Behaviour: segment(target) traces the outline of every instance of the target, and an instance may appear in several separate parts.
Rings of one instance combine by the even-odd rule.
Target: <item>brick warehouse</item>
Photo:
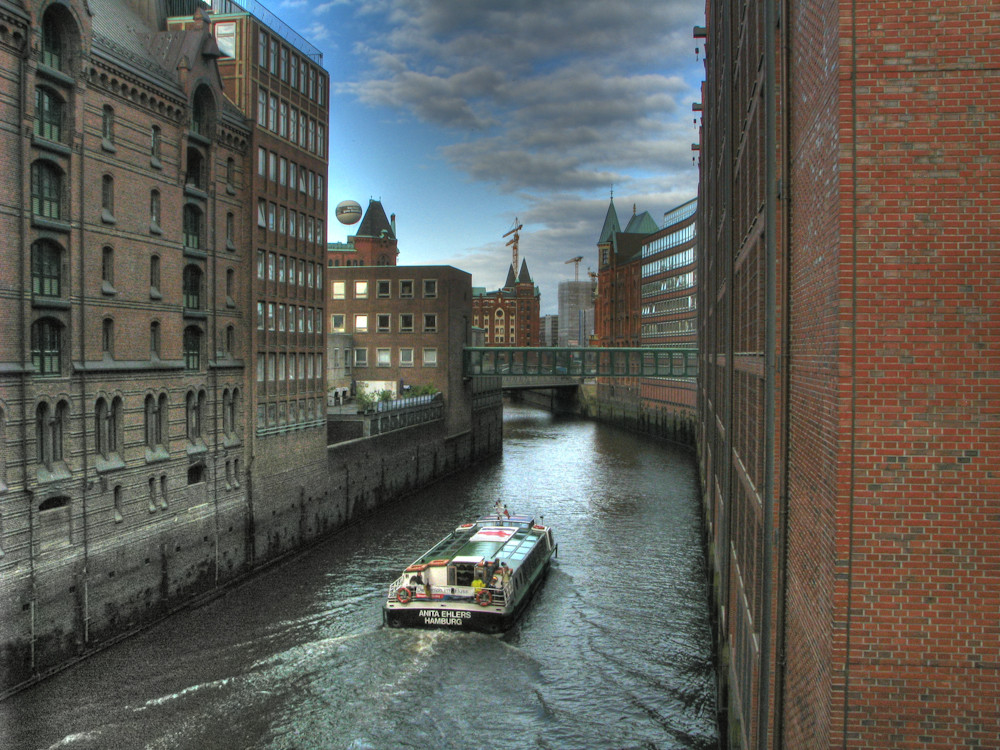
[[[944,748],[1000,746],[998,647],[1000,643],[1000,484],[996,469],[1000,452],[1000,258],[994,198],[1000,191],[1000,2],[714,2],[706,3],[705,58],[699,204],[699,450],[720,642],[720,692],[732,747]]]

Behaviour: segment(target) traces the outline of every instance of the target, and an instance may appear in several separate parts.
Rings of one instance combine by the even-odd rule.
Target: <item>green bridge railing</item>
[[[533,347],[465,347],[463,361],[463,375],[468,377],[516,375],[520,376],[613,377],[653,377],[694,378],[698,375],[697,350],[691,349],[578,347],[574,348]]]

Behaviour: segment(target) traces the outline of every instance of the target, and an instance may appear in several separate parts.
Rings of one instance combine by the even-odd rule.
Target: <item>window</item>
[[[258,353],[256,361],[256,376],[257,382],[265,382],[265,353]]]
[[[264,250],[257,250],[257,279],[265,279],[265,258],[266,256]]]
[[[114,321],[110,318],[105,318],[102,322],[102,352],[105,357],[113,357],[114,351]]]
[[[437,314],[433,313],[425,313],[423,316],[423,332],[437,332]]]
[[[356,348],[354,351],[354,367],[368,367],[367,358],[367,349],[361,348]]]
[[[376,296],[379,298],[386,298],[390,297],[390,281],[386,280],[378,280],[376,283]]]
[[[259,66],[266,69],[267,63],[267,58],[268,42],[266,34],[262,32],[258,32],[258,46],[257,61]]]
[[[110,105],[104,105],[102,113],[102,147],[106,150],[115,151],[114,142],[115,138],[114,133],[114,128],[115,118],[114,111]]]
[[[267,227],[269,231],[275,231],[276,227],[276,204],[272,202],[268,202],[268,206]]]
[[[38,521],[39,525],[38,536],[40,552],[55,549],[68,545],[72,540],[72,524],[70,498],[63,496],[48,498],[39,504]]]
[[[161,348],[161,331],[160,324],[157,320],[150,323],[150,355],[158,358],[160,356]]]
[[[233,389],[232,391],[226,390],[223,396],[223,429],[226,434],[231,436],[235,434],[238,420],[239,393],[238,389]]]
[[[331,314],[331,331],[336,333],[345,331],[345,314]]]
[[[186,309],[193,310],[201,309],[201,294],[202,272],[197,266],[189,265],[184,268],[182,277],[183,297],[183,304]]]
[[[214,100],[206,85],[200,85],[195,93],[191,113],[190,128],[192,132],[205,136],[211,136],[212,118],[214,107]]]
[[[122,499],[123,493],[121,485],[116,485],[113,490],[113,518],[116,523],[120,523],[123,521],[122,508]]]
[[[61,292],[61,249],[52,241],[43,239],[35,242],[32,246],[32,291],[34,296],[59,297]]]
[[[368,329],[368,316],[365,314],[356,314],[354,317],[354,332],[366,332]]]
[[[144,405],[145,427],[145,440],[147,448],[154,449],[158,446],[166,447],[169,438],[168,431],[168,410],[166,394],[161,394],[158,398],[150,394],[145,397]]]
[[[298,126],[297,128],[298,116],[298,112],[294,107],[290,107],[289,118],[288,138],[293,143],[297,143]],[[294,178],[289,184],[294,188],[295,184]]]
[[[160,285],[160,257],[154,254],[150,259],[150,291],[151,297],[159,297],[160,295],[159,289]]]
[[[122,401],[120,397],[114,398],[110,403],[103,397],[97,400],[95,415],[95,431],[97,452],[105,459],[110,458],[112,454],[120,453],[122,426]]]
[[[414,328],[414,317],[412,313],[402,313],[399,318],[400,322],[400,332],[413,332]]]
[[[434,279],[425,279],[423,282],[423,298],[437,298],[437,281]]]
[[[102,183],[101,204],[102,208],[101,217],[102,221],[106,223],[115,223],[114,212],[114,179],[109,175],[102,176]]]
[[[286,308],[285,304],[279,304],[277,308],[278,316],[277,324],[277,328],[279,332],[285,332],[286,316]]]
[[[201,333],[200,329],[194,326],[189,326],[184,330],[183,339],[183,352],[185,367],[188,370],[200,370],[201,341]]]
[[[368,296],[368,282],[364,280],[359,280],[354,282],[354,297],[357,299],[366,299]]]
[[[64,50],[59,25],[51,13],[47,13],[42,23],[41,56],[40,61],[44,65],[57,70],[62,70],[64,61]]]
[[[276,317],[275,308],[275,303],[269,301],[267,304],[268,330],[273,331],[275,330]]]
[[[423,367],[437,367],[437,348],[424,348],[422,352],[423,356]]]
[[[298,306],[298,331],[302,334],[305,330],[305,319],[306,315],[304,306]]]
[[[151,159],[151,165],[155,168],[161,168],[160,158],[161,158],[161,128],[155,125],[151,129],[150,153]]]
[[[102,292],[111,294],[115,293],[114,284],[114,250],[108,246],[102,247],[102,263],[101,268],[102,288]]]
[[[193,249],[201,249],[202,216],[200,210],[196,207],[190,204],[184,206],[183,215],[183,238],[185,247]]]
[[[161,200],[159,191],[152,190],[150,196],[150,232],[157,234],[162,234],[161,221]]]
[[[286,185],[287,181],[287,177],[288,163],[286,157],[280,157],[279,164],[279,183],[282,185]]]
[[[413,354],[414,350],[411,348],[400,348],[399,353],[399,360],[400,367],[413,367],[414,363]]]
[[[186,399],[186,434],[189,442],[194,443],[201,441],[202,437],[203,421],[206,411],[206,404],[207,396],[204,390],[198,392],[192,391],[187,392]]]
[[[345,289],[346,285],[344,281],[333,281],[331,285],[332,289],[332,299],[345,299]]]
[[[226,250],[235,251],[235,218],[233,213],[229,212],[226,216]]]
[[[200,151],[196,148],[187,148],[187,160],[185,176],[185,184],[203,191],[205,188],[205,170],[204,159]]]
[[[31,177],[32,213],[37,216],[49,219],[61,219],[62,174],[56,166],[48,162],[40,161],[32,164]]]
[[[286,255],[281,255],[278,259],[278,272],[277,281],[280,283],[284,283],[286,279]]]
[[[278,133],[282,138],[287,137],[288,127],[288,104],[282,100],[279,106],[279,124]]]
[[[32,324],[31,333],[31,341],[32,363],[39,374],[45,376],[57,376],[61,374],[61,326],[57,321],[50,319],[41,319]]]
[[[257,124],[262,127],[266,127],[267,123],[267,117],[268,95],[265,89],[260,88],[258,89],[257,112]]]
[[[226,286],[227,304],[235,304],[234,295],[235,297],[235,273],[234,269],[230,268],[226,270]]]
[[[63,400],[59,402],[53,411],[47,402],[40,403],[36,410],[36,439],[37,461],[51,471],[55,463],[63,461],[64,455],[64,448],[63,441],[68,426],[69,406],[67,401]]]
[[[269,96],[268,117],[268,128],[273,132],[277,132],[278,108],[278,98],[273,94]]]
[[[257,330],[265,330],[265,303],[262,301],[258,301],[257,306]]]
[[[258,198],[258,226],[265,229],[267,225],[266,220],[266,200],[263,198]]]
[[[288,332],[295,332],[296,309],[294,305],[288,305]]]
[[[283,46],[280,49],[280,60],[279,75],[282,81],[287,81],[288,73],[288,48]]]
[[[270,62],[269,69],[270,73],[275,74],[277,73],[278,59],[278,44],[277,40],[273,39],[270,42]]]
[[[390,314],[377,314],[376,318],[377,328],[378,332],[390,332]]]
[[[38,137],[53,141],[62,141],[62,126],[64,107],[63,101],[55,94],[47,89],[39,87],[36,91],[36,108],[34,126],[34,134]]]
[[[228,189],[233,190],[235,189],[235,161],[232,157],[228,157],[226,165],[226,184]]]
[[[413,298],[413,280],[400,280],[399,285],[400,292],[399,294],[400,298]]]
[[[291,62],[289,72],[289,82],[292,89],[296,89],[298,85],[298,75],[299,59],[294,53],[291,56]]]
[[[377,367],[389,367],[391,364],[391,349],[387,348],[379,348],[377,351]]]

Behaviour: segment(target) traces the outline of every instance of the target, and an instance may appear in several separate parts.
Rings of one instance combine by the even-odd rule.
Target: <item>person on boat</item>
[[[509,567],[506,562],[501,562],[500,572],[502,579],[502,581],[505,586],[509,583],[510,577],[511,572]]]
[[[415,595],[417,586],[423,587],[424,594],[427,598],[431,598],[430,587],[430,583],[423,580],[421,573],[417,571],[409,581],[410,586],[414,589]]]
[[[509,519],[510,517],[510,513],[506,505],[504,503],[502,511],[505,517]]]
[[[484,587],[484,583],[480,577],[476,577],[471,584],[474,589],[480,589]]]

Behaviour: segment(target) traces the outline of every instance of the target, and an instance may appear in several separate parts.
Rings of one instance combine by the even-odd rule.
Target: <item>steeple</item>
[[[521,269],[519,274],[517,278],[517,283],[522,284],[529,284],[533,283],[526,263],[526,260],[522,260]]]
[[[612,196],[609,205],[604,224],[597,245],[604,244],[612,241],[614,234],[621,232],[621,230]]]

